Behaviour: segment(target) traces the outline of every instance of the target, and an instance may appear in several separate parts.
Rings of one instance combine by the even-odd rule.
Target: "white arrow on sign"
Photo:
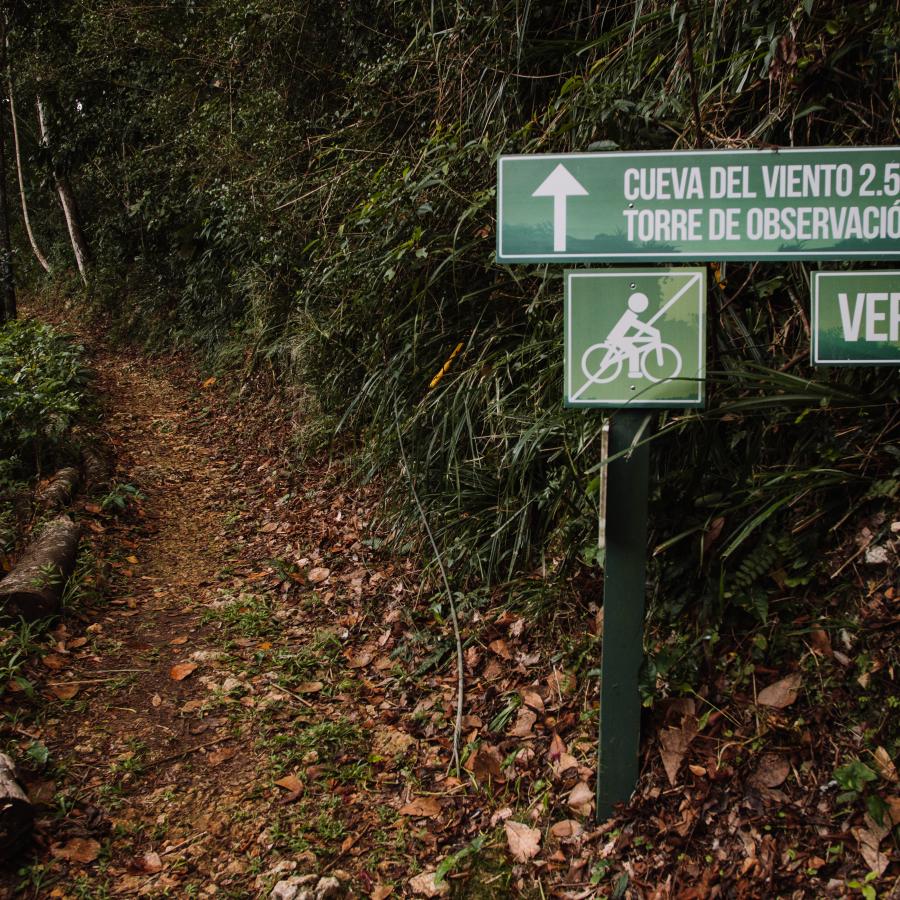
[[[533,197],[554,197],[554,222],[553,226],[554,240],[554,252],[566,252],[566,228],[567,196],[585,196],[589,193],[571,174],[563,164],[559,164],[533,193]]]

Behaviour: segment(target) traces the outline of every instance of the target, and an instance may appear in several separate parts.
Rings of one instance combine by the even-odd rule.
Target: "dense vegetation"
[[[398,481],[395,497],[408,493],[398,463],[396,419],[411,452],[415,473],[456,581],[506,582],[538,568],[548,580],[523,582],[519,596],[542,606],[546,584],[593,573],[600,416],[561,409],[561,273],[559,267],[505,268],[494,265],[494,163],[500,152],[893,143],[899,130],[896,68],[900,15],[894,3],[762,0],[737,4],[703,1],[427,3],[215,0],[146,5],[109,0],[22,1],[13,14],[10,56],[21,111],[41,95],[51,122],[49,145],[40,145],[29,113],[21,114],[32,215],[57,271],[71,266],[62,219],[53,202],[51,172],[67,172],[75,189],[94,257],[90,294],[126,331],[203,348],[224,368],[271,366],[277,377],[310,386],[318,406],[306,412],[300,450],[320,453],[336,435],[357,447],[361,472]],[[655,617],[666,623],[690,608],[697,631],[679,631],[657,654],[658,675],[733,612],[766,621],[772,584],[789,595],[824,574],[831,530],[897,488],[896,377],[886,370],[812,370],[808,365],[808,265],[768,264],[711,268],[709,410],[663,417],[654,442]],[[417,521],[412,504],[392,511],[400,532]],[[463,345],[441,380],[432,381],[459,344]],[[25,241],[19,239],[19,276],[26,270]]]

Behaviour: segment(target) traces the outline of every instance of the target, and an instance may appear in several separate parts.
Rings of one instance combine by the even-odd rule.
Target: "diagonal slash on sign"
[[[645,324],[650,326],[655,322],[694,285],[700,281],[701,277],[699,273],[694,273],[688,279],[684,286],[676,292],[674,296],[663,305]],[[593,381],[602,370],[602,367],[594,376],[583,384],[572,396],[569,402],[577,401],[584,391],[593,384],[597,382]]]

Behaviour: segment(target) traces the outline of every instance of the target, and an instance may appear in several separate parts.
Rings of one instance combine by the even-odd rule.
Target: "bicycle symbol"
[[[616,379],[620,375],[624,361],[628,360],[633,352],[632,348],[638,348],[640,376],[654,384],[666,379],[676,378],[680,374],[682,366],[682,358],[678,350],[672,345],[653,338],[640,338],[636,337],[631,339],[630,346],[612,345],[605,341],[589,346],[582,355],[581,368],[588,384],[606,384]],[[603,353],[598,366],[591,365],[591,356],[599,352]]]

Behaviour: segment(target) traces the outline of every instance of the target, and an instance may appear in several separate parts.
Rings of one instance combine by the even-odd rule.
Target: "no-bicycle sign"
[[[900,147],[556,154],[501,157],[498,162],[497,261],[501,263],[588,261],[742,260],[881,259],[900,258]]]

